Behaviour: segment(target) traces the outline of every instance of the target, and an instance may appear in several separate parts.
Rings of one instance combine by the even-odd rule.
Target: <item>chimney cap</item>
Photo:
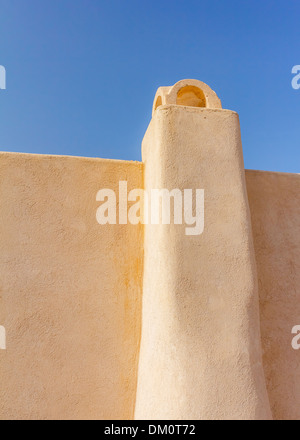
[[[157,91],[154,99],[152,116],[157,108],[163,105],[168,105],[168,104],[215,109],[222,109],[222,105],[220,100],[214,91],[206,84],[201,81],[192,79],[179,80],[175,85],[168,87],[159,87]]]

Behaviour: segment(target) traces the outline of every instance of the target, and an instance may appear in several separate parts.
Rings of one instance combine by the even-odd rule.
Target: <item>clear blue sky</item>
[[[172,85],[180,79],[193,78],[206,82],[217,92],[225,108],[236,110],[240,116],[245,163],[246,168],[300,173],[300,91],[291,87],[291,68],[300,62],[300,0],[294,0],[119,0],[0,0],[0,64],[7,69],[7,91],[0,90],[0,150],[21,152],[89,156],[118,159],[141,160],[140,144],[151,117],[152,102],[157,88],[164,85]]]

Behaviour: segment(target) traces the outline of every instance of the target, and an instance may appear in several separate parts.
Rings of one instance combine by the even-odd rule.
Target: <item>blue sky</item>
[[[300,91],[291,87],[292,67],[300,63],[300,0],[294,0],[158,0],[0,0],[0,62],[7,70],[7,91],[0,90],[0,150],[5,151],[86,156],[132,160],[141,160],[140,144],[151,117],[151,106],[158,86],[172,85],[180,79],[193,78],[206,82],[218,93],[224,108],[237,111],[240,117],[245,163],[245,168],[299,173],[300,159]]]

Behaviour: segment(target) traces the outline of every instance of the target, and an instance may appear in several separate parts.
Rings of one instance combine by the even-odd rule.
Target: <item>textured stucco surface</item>
[[[169,105],[160,107],[156,111],[143,141],[143,160],[145,164],[145,188],[205,189],[205,229],[202,235],[189,237],[185,236],[185,225],[148,225],[145,229],[145,250],[141,344],[135,417],[139,419],[266,419],[271,417],[262,364],[259,321],[257,279],[249,210],[246,191],[238,114],[230,111],[182,107]]]
[[[0,153],[0,419],[132,419],[134,415],[138,419],[260,419],[271,418],[280,419],[300,419],[300,352],[291,349],[292,327],[300,323],[300,175],[247,170],[245,178],[238,114],[226,110],[185,107],[163,104],[155,112],[143,142],[143,163],[80,158]],[[120,180],[128,180],[128,191],[134,188],[205,189],[205,232],[199,236],[185,236],[185,225],[99,225],[96,221],[98,189],[109,188],[117,191]]]
[[[128,189],[142,186],[142,167],[141,163],[91,159],[1,153],[0,158],[0,281],[0,324],[5,326],[7,335],[7,351],[0,350],[0,419],[45,419],[84,418],[116,419],[133,417],[136,385],[137,357],[140,333],[140,311],[143,245],[143,232],[141,226],[121,225],[99,225],[96,221],[96,210],[99,204],[96,200],[97,191],[102,188],[118,189],[119,180],[128,180]]]
[[[300,325],[300,175],[255,171],[246,171],[247,188],[251,212],[255,252],[258,271],[263,357],[268,392],[274,419],[291,419],[300,420],[300,352],[292,349],[291,343],[292,337],[291,330],[296,325]]]

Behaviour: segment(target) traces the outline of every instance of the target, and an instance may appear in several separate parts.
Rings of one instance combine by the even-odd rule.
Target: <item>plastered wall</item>
[[[118,189],[119,180],[128,180],[128,189],[142,186],[142,167],[140,163],[80,158],[41,156],[1,153],[0,161],[0,324],[6,328],[7,350],[0,350],[0,419],[7,419],[91,419],[116,419],[133,417],[140,332],[140,318],[143,242],[142,226],[122,225],[99,225],[96,221],[96,193],[101,188]]]
[[[253,235],[258,273],[263,356],[264,366],[268,392],[274,419],[293,419],[300,420],[300,351],[293,350],[291,345],[292,337],[291,330],[296,325],[300,325],[300,175],[295,174],[254,171],[246,170],[246,176],[247,188],[252,220]]]
[[[0,155],[0,419],[131,419],[135,418],[216,419],[300,419],[300,354],[291,347],[292,327],[300,324],[300,175],[244,170],[239,121],[236,113],[222,109],[220,101],[208,86],[194,80],[184,80],[171,87],[160,88],[155,98],[152,119],[143,142],[143,162],[132,162],[6,153]],[[96,193],[103,188],[113,189],[118,196],[119,181],[128,181],[128,189],[175,188],[203,188],[205,192],[205,227],[202,235],[187,238],[184,231],[186,225],[98,225]],[[200,107],[178,106],[178,94],[184,88],[185,93],[180,100]],[[205,93],[199,96],[194,90],[199,85]]]
[[[143,142],[143,161],[145,165],[145,188],[205,189],[205,224],[203,235],[185,236],[185,225],[162,225],[147,225],[145,232],[145,249],[141,345],[135,417],[139,419],[195,420],[204,419],[270,419],[271,415],[265,384],[262,362],[259,321],[257,280],[249,210],[246,191],[238,114],[227,110],[164,105],[156,110]]]

